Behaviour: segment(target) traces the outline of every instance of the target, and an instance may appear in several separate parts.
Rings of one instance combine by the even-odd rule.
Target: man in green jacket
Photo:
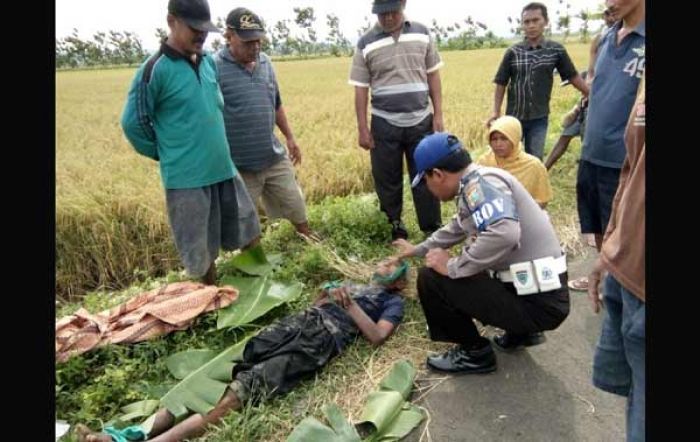
[[[207,0],[169,0],[167,20],[170,32],[158,51],[140,66],[131,85],[121,123],[126,136],[138,153],[158,161],[166,197],[168,216],[177,249],[189,275],[200,279],[207,284],[214,284],[216,279],[215,261],[220,248],[231,250],[239,248],[260,234],[259,223],[252,204],[230,156],[223,118],[223,99],[216,80],[216,66],[211,56],[202,50],[208,32],[220,32],[211,22]],[[239,208],[245,209],[246,213],[239,213]]]

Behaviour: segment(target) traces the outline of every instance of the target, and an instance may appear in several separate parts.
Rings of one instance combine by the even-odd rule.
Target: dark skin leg
[[[220,422],[221,418],[231,411],[240,409],[242,405],[238,398],[231,390],[227,389],[226,393],[213,410],[205,416],[199,414],[195,414],[174,426],[175,419],[171,413],[164,409],[158,411],[153,427],[149,435],[149,441],[156,442],[176,442],[200,436],[204,434],[208,425],[216,424]],[[111,436],[105,434],[92,431],[82,424],[78,424],[75,431],[78,436],[78,442],[112,442]]]
[[[176,442],[200,436],[205,433],[207,426],[218,424],[223,417],[231,411],[240,409],[242,405],[237,396],[231,390],[227,389],[226,393],[213,410],[205,416],[198,414],[194,414],[155,438],[149,439],[149,441],[156,442]]]
[[[545,162],[545,166],[548,172],[551,168],[567,150],[570,143],[573,138],[572,136],[564,136],[560,136]]]
[[[201,278],[201,282],[207,285],[216,285],[216,277],[217,275],[216,270],[216,266],[214,262],[213,261],[205,275]]]

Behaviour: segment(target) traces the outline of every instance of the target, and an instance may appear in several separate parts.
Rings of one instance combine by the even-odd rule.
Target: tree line
[[[325,40],[320,40],[316,30],[317,18],[313,7],[294,7],[294,19],[280,20],[269,26],[265,24],[268,36],[263,42],[262,50],[270,55],[288,57],[349,56],[353,55],[354,47],[340,29],[340,19],[334,14],[326,14],[325,21],[329,31]],[[73,68],[97,66],[134,65],[141,63],[148,54],[138,36],[129,31],[117,31],[97,32],[88,40],[79,38],[77,29],[73,29],[72,35],[56,40],[56,68]],[[507,47],[506,39],[496,36],[485,24],[470,17],[443,26],[433,19],[430,28],[440,50],[463,50],[498,47]],[[555,24],[566,40],[571,34],[571,18],[581,19],[579,35],[583,42],[588,40],[591,20],[599,20],[602,16],[602,6],[595,14],[584,10],[576,14],[570,13],[570,6],[559,0],[561,7],[556,13],[556,18],[549,21]],[[521,35],[520,18],[507,17],[512,33],[517,36]],[[222,37],[218,36],[207,41],[210,49],[217,51],[225,45]],[[357,32],[358,37],[364,34],[374,24],[366,17]],[[158,27],[154,33],[160,42],[167,37],[167,30]],[[219,28],[225,29],[225,18],[219,17],[214,21]],[[552,30],[551,24],[547,32],[551,36]]]

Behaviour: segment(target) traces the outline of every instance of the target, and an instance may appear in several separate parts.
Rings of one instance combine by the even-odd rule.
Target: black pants
[[[466,278],[454,279],[442,275],[426,267],[419,269],[417,284],[419,297],[429,328],[430,338],[435,341],[452,342],[471,347],[488,342],[480,334],[471,318],[479,320],[482,324],[496,326],[510,333],[521,334],[556,329],[569,314],[569,297],[566,272],[559,276],[563,287],[553,291],[523,296],[518,296],[512,283],[503,283],[483,273]]]
[[[432,114],[414,127],[398,127],[391,124],[382,118],[372,115],[371,122],[371,130],[375,146],[370,152],[373,178],[376,192],[380,202],[380,209],[385,212],[390,222],[401,219],[403,192],[403,158],[405,154],[410,180],[416,175],[416,169],[413,154],[417,145],[423,137],[433,132],[432,127]],[[440,202],[430,192],[424,182],[411,191],[420,229],[425,232],[432,232],[441,226]]]
[[[242,361],[234,366],[233,375],[247,390],[252,401],[256,402],[287,393],[303,380],[310,377],[317,372],[339,353],[336,345],[336,341],[325,321],[333,321],[332,316],[324,317],[320,309],[310,308],[290,316],[285,317],[266,327],[250,340],[245,347]],[[332,329],[339,330],[337,325]]]

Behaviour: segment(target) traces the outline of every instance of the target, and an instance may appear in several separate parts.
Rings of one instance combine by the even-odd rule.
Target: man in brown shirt
[[[608,392],[628,397],[627,420],[627,441],[643,441],[645,425],[645,100],[644,77],[642,77],[637,98],[629,118],[625,134],[626,155],[620,175],[619,185],[613,202],[612,211],[601,249],[600,256],[589,276],[589,294],[595,313],[599,312],[601,303],[605,303],[606,311],[601,336],[595,352],[593,367],[593,382],[595,386]],[[604,270],[609,273],[605,280],[602,301],[599,297],[598,287]]]

